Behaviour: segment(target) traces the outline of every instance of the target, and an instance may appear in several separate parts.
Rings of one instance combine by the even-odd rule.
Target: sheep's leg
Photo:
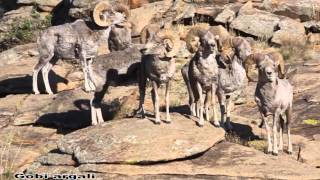
[[[91,82],[89,77],[88,78],[88,74],[90,76],[90,74],[88,73],[92,73],[88,71],[92,70],[90,69],[91,65],[89,64],[90,62],[91,64],[91,60],[88,60],[89,62],[88,63],[86,57],[85,59],[85,53],[81,53],[83,54],[80,57],[80,61],[82,65],[82,68],[84,76],[84,87],[86,92],[94,91],[95,88],[93,88],[94,86],[92,88],[92,82]],[[91,83],[90,85],[90,81]]]
[[[90,100],[91,114],[91,125],[97,125],[98,124],[97,115],[96,109],[93,105],[93,101],[94,97]]]
[[[166,106],[166,120],[163,122],[170,123],[171,123],[171,119],[169,110],[170,106],[170,99],[169,94],[170,82],[169,80],[166,84],[165,96]]]
[[[195,104],[196,113],[196,117],[200,118],[198,117],[200,117],[200,112],[201,104],[200,106],[199,102]]]
[[[271,135],[271,130],[267,121],[267,117],[263,115],[265,114],[261,113],[260,112],[263,123],[264,122],[267,133],[268,147],[267,152],[268,154],[272,152],[272,148]]]
[[[292,154],[293,151],[291,138],[290,129],[290,125],[292,117],[292,106],[290,106],[286,111],[286,116],[287,120],[286,124],[287,128],[288,142],[288,154]]]
[[[156,124],[160,124],[160,119],[159,104],[158,86],[157,82],[153,81],[152,80],[153,94],[154,108],[155,118],[155,122]]]
[[[221,121],[220,124],[223,128],[224,127],[224,123],[225,109],[225,103],[226,99],[224,95],[221,91],[218,91],[217,96],[218,94],[218,99],[220,106],[220,111],[221,117],[220,116]]]
[[[196,107],[200,109],[199,116],[198,126],[202,127],[204,125],[204,121],[203,114],[204,106],[203,102],[204,104],[203,97],[202,88],[199,82],[197,82],[196,85],[197,85],[197,89],[199,93],[199,96],[198,103],[197,103],[199,107]]]
[[[217,115],[216,102],[216,87],[213,83],[211,90],[211,100],[212,104],[213,118],[213,124],[215,127],[219,127],[220,126]]]
[[[204,105],[205,109],[205,113],[206,117],[205,119],[206,121],[210,121],[210,115],[209,110],[210,100],[209,102],[211,91],[207,91],[209,92],[206,92],[205,101]]]
[[[147,80],[145,74],[144,75],[144,71],[143,67],[140,68],[139,83],[139,95],[140,93],[139,102],[139,106],[137,112],[136,110],[136,114],[141,114],[141,118],[145,118],[145,114],[144,105],[143,107],[145,98],[146,84]]]
[[[196,116],[196,108],[193,92],[191,87],[190,80],[188,75],[188,71],[189,63],[188,63],[182,67],[181,72],[182,76],[187,87],[189,98],[189,105],[190,111],[192,116]]]
[[[53,94],[53,93],[50,86],[49,79],[49,73],[53,66],[54,65],[49,62],[43,67],[42,72],[43,78],[45,86],[46,92],[49,94]]]
[[[92,67],[93,59],[91,58],[88,62],[87,66],[88,74],[87,81],[88,85],[86,86],[88,86],[90,91],[95,91],[95,85],[92,79],[93,73]]]
[[[277,132],[277,122],[278,124],[280,114],[277,112],[276,112],[273,117],[273,152],[272,150],[273,155],[278,155],[278,147]]]
[[[283,134],[284,120],[282,116],[283,115],[280,115],[279,128],[279,144],[278,149],[279,151],[283,151]]]
[[[231,96],[227,96],[226,105],[227,112],[226,115],[226,126],[227,130],[231,130],[233,128],[231,124],[231,119],[230,121],[231,117],[231,111],[233,106],[233,102]]]
[[[94,93],[94,97],[93,98],[90,102],[91,110],[91,115],[92,125],[96,125],[97,124],[102,123],[104,122],[101,109],[101,102],[104,96],[107,91],[108,87],[107,83],[106,85],[103,85],[103,87],[97,87],[97,91]]]
[[[50,59],[46,59],[45,61],[41,61],[41,59],[35,67],[33,73],[33,85],[32,83],[33,88],[33,92],[36,94],[40,94],[38,87],[38,75],[39,73],[43,68],[50,60],[51,58],[50,56]]]

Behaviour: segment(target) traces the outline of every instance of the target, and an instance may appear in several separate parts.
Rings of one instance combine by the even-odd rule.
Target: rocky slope
[[[229,34],[247,36],[256,51],[272,47],[284,55],[287,67],[297,69],[296,74],[289,79],[294,87],[294,110],[292,128],[294,151],[293,155],[289,155],[284,152],[275,157],[264,153],[266,146],[266,130],[258,128],[260,117],[253,98],[256,82],[250,82],[242,96],[246,100],[236,106],[232,114],[233,132],[227,133],[220,128],[215,128],[208,121],[202,129],[195,125],[195,117],[189,116],[187,92],[179,70],[189,59],[185,47],[181,48],[177,62],[177,69],[171,90],[171,101],[172,123],[158,126],[152,123],[153,108],[149,88],[147,92],[146,103],[147,119],[132,118],[133,111],[138,107],[138,90],[135,82],[111,88],[104,98],[103,115],[106,121],[104,124],[94,127],[90,126],[90,116],[89,101],[92,95],[83,91],[83,79],[81,71],[75,62],[59,61],[50,74],[50,78],[55,95],[36,95],[32,94],[31,79],[33,67],[38,61],[38,52],[35,42],[15,46],[0,53],[0,179],[10,179],[15,172],[36,173],[72,173],[81,174],[92,173],[100,179],[237,179],[318,179],[320,175],[320,91],[320,26],[316,15],[319,7],[318,1],[302,1],[280,0],[276,1],[260,0],[249,2],[245,0],[213,0],[209,2],[198,1],[194,6],[195,10],[193,15],[196,22],[207,23],[214,25],[222,25],[229,28]],[[14,17],[28,17],[26,9],[35,9],[41,13],[53,15],[55,10],[63,11],[67,1],[43,1],[19,0],[13,10],[6,12],[0,23],[5,23]],[[151,21],[153,17],[167,11],[171,3],[160,1],[147,4],[131,10],[134,27],[133,35],[137,36],[143,27]],[[186,31],[189,27],[190,14],[177,21],[184,27],[179,31]],[[70,7],[82,11],[91,1],[77,0],[72,3],[84,4]],[[10,30],[4,29],[0,36]],[[63,16],[67,19],[75,17]],[[161,91],[160,98],[165,92]]]

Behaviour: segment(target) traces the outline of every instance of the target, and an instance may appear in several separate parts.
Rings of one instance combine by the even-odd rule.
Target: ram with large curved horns
[[[203,127],[204,121],[203,114],[205,109],[206,118],[205,119],[209,121],[210,120],[209,111],[209,105],[211,100],[214,121],[212,122],[215,126],[219,126],[219,122],[217,118],[215,97],[218,81],[218,65],[216,60],[216,56],[218,55],[219,36],[214,36],[206,27],[195,27],[190,30],[186,38],[187,47],[190,52],[195,53],[191,61],[182,68],[182,74],[185,82],[188,88],[189,96],[189,101],[190,109],[193,115],[199,117],[198,125]]]
[[[285,124],[287,128],[288,142],[288,153],[291,154],[292,152],[292,145],[290,131],[290,125],[292,116],[293,94],[293,88],[287,79],[280,79],[284,77],[284,62],[282,57],[280,53],[276,52],[270,53],[256,53],[249,56],[246,61],[245,64],[248,73],[250,69],[250,65],[255,65],[258,70],[258,80],[255,93],[255,100],[266,128],[268,140],[268,148],[267,152],[272,154],[277,155],[279,151],[283,150],[283,131]],[[268,121],[268,116],[272,116],[272,129],[273,139],[271,142],[271,130]],[[277,125],[280,124],[279,141],[278,140],[278,130]],[[286,121],[285,121],[284,117],[286,117]]]
[[[53,95],[49,82],[48,75],[55,62],[59,59],[79,59],[83,67],[85,78],[85,89],[88,91],[94,88],[87,76],[87,70],[88,62],[99,54],[103,54],[108,52],[107,45],[103,46],[104,44],[111,43],[116,40],[121,43],[121,49],[125,48],[131,44],[131,31],[129,23],[127,22],[129,11],[124,5],[118,4],[111,6],[107,1],[101,1],[95,5],[92,12],[93,22],[90,21],[78,20],[72,23],[67,23],[62,25],[49,27],[49,28],[43,31],[38,39],[38,46],[40,59],[38,63],[35,65],[33,73],[33,90],[35,94],[39,94],[37,80],[38,82],[38,73],[42,71],[46,92]],[[117,37],[109,38],[110,33],[117,35]],[[118,45],[120,43],[113,43]]]
[[[169,123],[171,122],[169,111],[169,100],[170,102],[169,94],[170,82],[173,77],[176,68],[175,63],[175,57],[179,49],[179,40],[178,35],[173,32],[169,30],[161,30],[147,43],[145,48],[147,49],[144,54],[141,61],[141,65],[139,83],[140,100],[139,104],[139,108],[136,113],[140,113],[143,118],[145,114],[143,105],[145,96],[147,78],[151,80],[152,86],[152,98],[154,106],[155,118],[155,123],[160,124],[159,100],[158,89],[161,84],[165,84],[166,119],[164,122]]]

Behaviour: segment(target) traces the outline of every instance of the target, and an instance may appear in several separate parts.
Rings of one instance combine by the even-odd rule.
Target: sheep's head
[[[167,30],[162,30],[157,33],[152,40],[145,45],[145,49],[144,54],[149,54],[156,55],[161,58],[170,58],[174,57],[177,53],[179,49],[179,39],[178,35],[177,35],[171,31]]]
[[[101,27],[107,27],[114,24],[121,24],[127,21],[128,18],[130,14],[129,15],[129,10],[126,6],[121,4],[111,5],[107,2],[109,1],[101,1],[95,5],[93,12],[93,19],[96,24]]]
[[[111,27],[111,29],[109,37],[109,48],[112,52],[113,51],[123,50],[129,47],[132,43],[131,33],[132,31],[132,26],[130,22],[126,22],[126,23],[117,24]]]
[[[252,55],[252,48],[249,42],[243,38],[241,37],[234,37],[236,38],[231,38],[230,43],[233,48],[235,52],[235,53],[242,63],[251,53]]]
[[[204,58],[206,58],[210,56],[216,57],[216,56],[218,53],[218,49],[219,49],[218,45],[220,44],[219,41],[219,36],[214,36],[211,32],[207,30],[207,31],[200,32],[199,37],[199,45],[198,49],[196,53]]]
[[[203,24],[192,27],[189,31],[184,39],[186,42],[187,49],[188,49],[190,53],[195,53],[198,49],[200,45],[200,37],[201,33],[205,32],[208,28],[208,26],[206,25],[201,25]]]
[[[248,79],[252,81],[252,79],[249,74],[250,73],[249,71],[252,66],[252,65],[256,65],[257,70],[258,68],[259,76],[259,81],[268,82],[272,82],[276,81],[277,77],[282,78],[284,77],[284,62],[282,58],[281,54],[280,54],[276,52],[272,52],[274,53],[269,53],[265,54],[259,53],[252,54],[248,56],[245,62],[245,67]]]

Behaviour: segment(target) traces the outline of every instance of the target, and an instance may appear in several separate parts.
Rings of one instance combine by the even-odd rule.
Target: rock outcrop
[[[262,5],[262,9],[263,8],[271,12],[276,14],[286,16],[295,19],[299,18],[302,21],[316,20],[320,20],[320,1],[316,0],[264,0]]]
[[[148,120],[134,119],[125,119],[113,122],[113,121],[97,126],[86,128],[67,135],[58,143],[59,150],[64,153],[72,155],[80,164],[94,163],[95,164],[106,163],[139,164],[171,161],[177,159],[182,159],[199,154],[207,150],[215,144],[224,139],[224,131],[220,128],[214,128],[211,124],[201,128],[196,127],[195,122],[178,114],[173,114],[173,123],[166,125],[166,124],[158,126]]]

